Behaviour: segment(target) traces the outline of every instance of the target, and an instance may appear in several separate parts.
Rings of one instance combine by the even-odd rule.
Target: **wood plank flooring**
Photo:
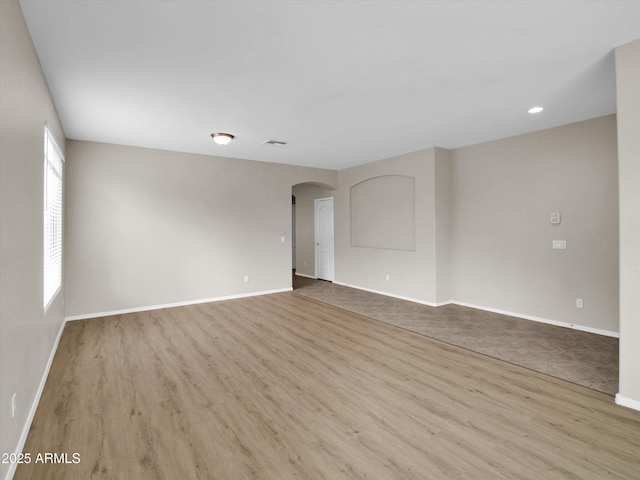
[[[80,453],[80,464],[33,463],[19,466],[14,480],[91,479],[334,479],[640,479],[640,413],[614,405],[610,396],[475,353],[290,293],[257,297],[73,322],[66,326],[24,450],[33,456],[45,452]]]
[[[293,274],[294,292],[335,306],[461,347],[609,394],[613,397],[618,391],[618,363],[619,340],[615,338],[452,304],[433,307],[328,282],[303,277]]]

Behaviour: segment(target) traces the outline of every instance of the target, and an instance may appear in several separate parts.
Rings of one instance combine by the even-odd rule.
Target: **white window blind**
[[[43,291],[44,295],[43,302],[45,310],[60,288],[62,279],[62,199],[63,177],[63,157],[49,129],[45,125],[44,152],[45,161],[44,180],[44,285]]]

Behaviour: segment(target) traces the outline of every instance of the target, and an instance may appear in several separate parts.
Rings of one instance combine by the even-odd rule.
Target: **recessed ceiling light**
[[[229,143],[230,141],[234,139],[234,135],[227,133],[212,133],[211,136],[213,138],[214,142],[218,144],[219,145],[225,145]]]
[[[539,113],[543,111],[544,109],[544,108],[540,106],[536,106],[531,108],[528,110],[528,113],[533,114]]]

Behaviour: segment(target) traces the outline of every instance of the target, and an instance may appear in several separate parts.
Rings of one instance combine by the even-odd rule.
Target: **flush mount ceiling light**
[[[221,145],[223,145],[222,146],[227,144],[232,140],[234,139],[234,135],[227,133],[212,133],[211,136],[216,144]]]
[[[544,108],[540,106],[536,106],[531,108],[528,110],[528,113],[533,114],[539,113],[543,111],[544,109]]]

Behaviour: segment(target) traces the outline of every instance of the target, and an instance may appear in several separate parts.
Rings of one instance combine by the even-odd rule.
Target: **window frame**
[[[45,313],[62,288],[63,232],[63,199],[64,177],[64,156],[47,124],[44,126],[44,160],[43,199],[43,306]]]

